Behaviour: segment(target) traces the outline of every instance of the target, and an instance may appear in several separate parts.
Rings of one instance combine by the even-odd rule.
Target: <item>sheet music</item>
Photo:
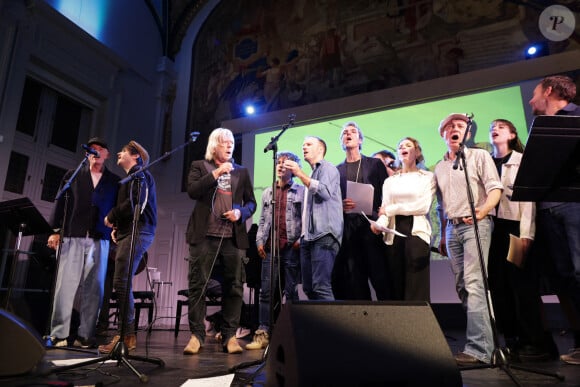
[[[372,215],[373,211],[372,210],[374,195],[374,188],[371,184],[355,183],[357,182],[347,181],[347,190],[346,197],[352,199],[356,204],[356,208],[344,212],[349,213],[361,211],[365,214]]]
[[[367,221],[377,229],[382,232],[395,234],[396,235],[402,237],[407,237],[407,236],[393,229],[387,228],[368,218],[364,213],[363,211],[363,215],[367,220]]]

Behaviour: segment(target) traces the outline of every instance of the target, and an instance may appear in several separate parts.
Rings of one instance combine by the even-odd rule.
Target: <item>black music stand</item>
[[[52,229],[27,196],[22,198],[0,202],[0,225],[5,226],[17,236],[17,240],[13,256],[12,264],[8,278],[6,299],[3,308],[8,309],[9,302],[14,284],[14,277],[16,265],[21,251],[20,247],[23,236],[52,233]],[[6,260],[3,260],[0,267],[0,282],[2,281],[4,274]]]
[[[511,200],[516,201],[537,201],[576,202],[580,201],[580,116],[539,116],[534,119],[518,173],[515,180]]]

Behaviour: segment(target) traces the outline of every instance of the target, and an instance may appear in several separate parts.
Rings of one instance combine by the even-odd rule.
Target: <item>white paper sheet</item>
[[[374,196],[374,188],[371,184],[355,183],[357,182],[347,181],[347,190],[346,197],[352,199],[356,204],[355,209],[344,211],[348,213],[355,212],[362,212],[371,216],[373,212],[372,208]]]
[[[368,222],[381,232],[390,233],[394,234],[401,237],[407,237],[407,236],[393,229],[388,228],[381,225],[374,221],[373,221],[366,216],[366,214],[362,213],[364,217],[368,220]]]

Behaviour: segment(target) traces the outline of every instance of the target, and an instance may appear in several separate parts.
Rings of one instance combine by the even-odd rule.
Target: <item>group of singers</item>
[[[440,225],[439,254],[450,258],[456,290],[467,316],[465,348],[454,356],[459,365],[490,363],[495,344],[484,281],[487,275],[497,327],[503,336],[506,351],[513,360],[549,360],[558,356],[558,351],[544,323],[539,275],[551,267],[558,286],[554,286],[574,333],[574,348],[559,358],[568,364],[580,364],[580,203],[514,202],[510,198],[524,149],[514,125],[503,117],[490,122],[489,138],[493,151],[461,146],[470,139],[470,116],[452,113],[441,121],[437,129],[448,150],[431,171],[426,169],[419,140],[406,136],[398,142],[396,156],[385,151],[370,157],[361,154],[364,136],[356,122],[344,123],[339,137],[346,159],[336,167],[325,159],[328,144],[317,135],[304,138],[301,154],[311,170],[305,171],[297,154],[286,151],[276,154],[276,185],[263,190],[256,242],[262,266],[259,300],[259,326],[246,349],[265,349],[269,343],[273,321],[272,305],[299,300],[298,283],[310,300],[371,300],[373,291],[377,300],[430,301],[430,254],[433,237],[429,213],[435,196]],[[80,313],[80,327],[72,345],[87,347],[94,345],[94,331],[101,302],[110,240],[117,245],[113,286],[119,296],[120,326],[125,326],[124,342],[129,351],[136,348],[131,278],[154,237],[157,216],[155,182],[149,171],[138,172],[150,160],[145,148],[131,140],[117,155],[117,162],[132,179],[124,184],[103,165],[110,153],[105,141],[95,137],[87,143],[95,152],[87,155],[89,165],[79,171],[65,194],[59,198],[51,221],[55,231],[47,243],[60,252],[50,335],[55,346],[67,346],[73,304]],[[245,223],[257,209],[249,170],[233,161],[234,138],[230,129],[218,128],[210,133],[204,159],[191,162],[186,192],[196,202],[187,226],[188,258],[188,318],[191,335],[183,353],[190,356],[199,352],[205,340],[205,292],[218,258],[222,268],[222,311],[224,321],[220,331],[224,353],[242,353],[236,335],[242,308],[245,255],[250,245]],[[557,75],[544,78],[535,89],[530,104],[535,115],[580,115],[580,107],[572,103],[577,88],[570,77]],[[524,250],[523,261],[507,261],[510,234],[519,237]],[[120,339],[119,333],[108,344],[97,347],[102,354],[112,352]],[[135,253],[131,274],[129,264],[133,240]],[[71,171],[63,178],[63,184],[71,179]],[[469,190],[475,210],[472,214]],[[139,221],[132,233],[135,217]]]

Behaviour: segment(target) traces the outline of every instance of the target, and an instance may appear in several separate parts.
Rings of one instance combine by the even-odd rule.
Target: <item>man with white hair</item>
[[[196,203],[189,221],[186,237],[189,244],[189,297],[188,312],[191,337],[183,352],[187,355],[197,354],[205,339],[205,327],[204,320],[206,313],[205,294],[209,280],[217,258],[221,256],[223,268],[222,298],[224,323],[221,329],[223,350],[228,353],[241,353],[243,350],[237,341],[235,334],[239,324],[243,298],[243,261],[249,242],[245,222],[256,211],[256,202],[253,191],[253,187],[248,170],[233,161],[234,141],[233,133],[229,129],[217,128],[210,134],[204,160],[192,161],[188,177],[187,192]]]

